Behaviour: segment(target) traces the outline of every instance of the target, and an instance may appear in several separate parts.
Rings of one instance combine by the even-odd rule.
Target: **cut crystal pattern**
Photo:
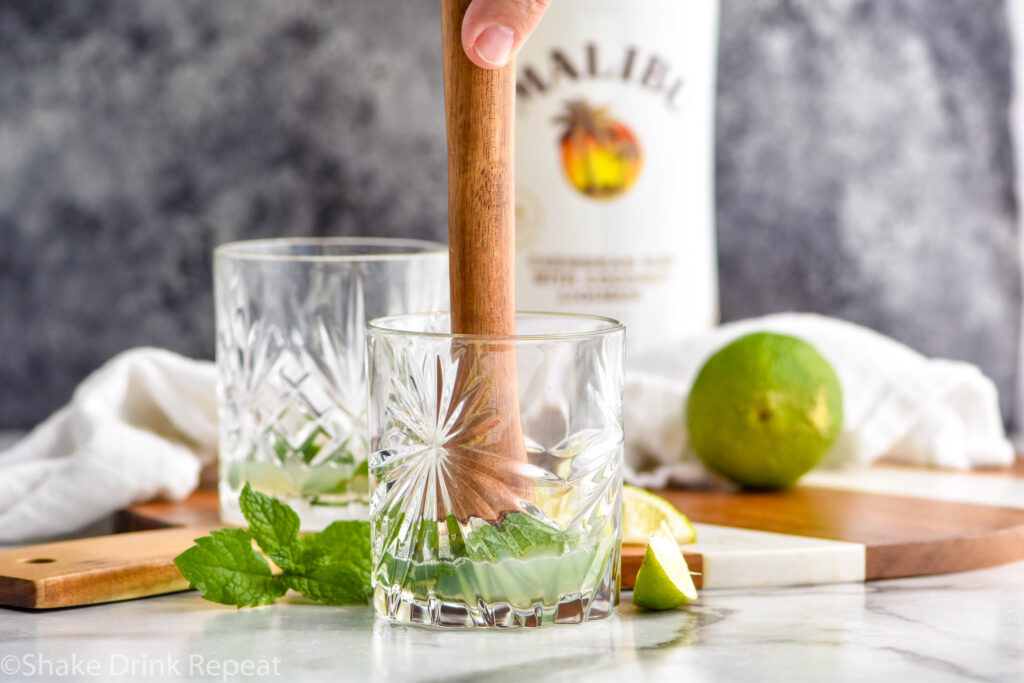
[[[393,335],[370,331],[371,522],[374,528],[374,603],[379,614],[395,620],[438,625],[511,627],[576,622],[608,615],[617,601],[621,500],[622,430],[621,426],[622,332],[593,340],[492,344],[404,334]],[[514,391],[518,413],[510,416],[499,398]],[[515,369],[507,384],[501,383],[500,367]],[[506,439],[509,433],[521,434],[511,453]]]
[[[310,507],[365,505],[368,500],[365,341],[367,316],[435,309],[444,304],[446,263],[443,252],[414,268],[409,260],[248,260],[217,257],[216,268],[217,347],[221,444],[221,495],[227,521],[233,521],[239,491],[247,480],[255,489],[283,498],[298,508],[305,528],[318,528],[331,521],[330,515],[302,515]]]

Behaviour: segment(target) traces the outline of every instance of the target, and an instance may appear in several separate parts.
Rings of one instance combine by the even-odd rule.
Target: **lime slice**
[[[679,512],[669,501],[646,490],[628,485],[624,485],[623,490],[624,501],[623,508],[623,532],[622,543],[629,545],[647,545],[650,537],[665,525],[678,544],[694,543],[696,536],[696,531],[686,516]]]
[[[697,598],[697,592],[684,557],[675,540],[662,530],[652,535],[634,585],[632,602],[637,606],[657,610],[672,609],[689,603]]]

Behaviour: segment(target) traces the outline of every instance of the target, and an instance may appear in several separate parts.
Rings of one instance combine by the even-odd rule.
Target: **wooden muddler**
[[[476,67],[462,49],[461,26],[469,0],[441,0],[449,179],[449,235],[452,332],[458,334],[505,337],[516,334],[514,283],[514,150],[515,64],[492,70]],[[459,418],[465,427],[448,447],[451,456],[449,468],[455,489],[449,497],[454,515],[462,522],[473,516],[493,522],[520,508],[520,501],[532,501],[532,481],[522,473],[526,456],[519,411],[515,344],[508,340],[466,340],[456,342],[453,351],[460,361],[455,390],[467,400],[452,399],[451,406],[463,405]]]

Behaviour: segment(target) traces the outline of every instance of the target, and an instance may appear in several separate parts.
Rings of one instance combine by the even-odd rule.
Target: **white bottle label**
[[[713,206],[713,109],[718,0],[556,0],[519,55],[516,140],[517,216],[517,305],[519,309],[588,313],[612,317],[626,323],[632,350],[692,333],[714,324],[718,308]]]

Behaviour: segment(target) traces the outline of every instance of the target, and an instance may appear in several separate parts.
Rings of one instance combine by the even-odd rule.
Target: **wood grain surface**
[[[982,568],[1024,559],[1024,509],[806,486],[780,493],[744,493],[727,489],[688,490],[676,489],[656,490],[697,523],[860,544],[865,547],[865,578],[869,580],[935,574]],[[119,529],[128,533],[0,551],[0,604],[31,608],[47,608],[97,603],[176,591],[188,587],[172,563],[173,557],[191,545],[194,538],[225,525],[219,521],[217,491],[201,489],[184,502],[139,504],[121,512],[116,520]],[[644,553],[643,547],[626,546],[622,556],[622,587],[631,588]],[[683,549],[699,588],[707,567],[698,547]],[[1019,463],[1013,470],[983,471],[969,477],[1024,478],[1024,468]]]
[[[656,490],[695,522],[815,538],[864,544],[866,550],[865,579],[870,580],[937,574],[989,567],[1024,559],[1024,510],[910,497],[812,487],[800,487],[789,491],[769,493],[745,493],[732,490],[692,490],[670,489]],[[643,556],[644,548],[626,547],[623,551],[624,585],[631,585]],[[1012,469],[999,472],[998,476],[1020,476]]]
[[[173,564],[173,558],[191,546],[195,538],[207,534],[210,528],[222,526],[209,515],[203,515],[213,525],[119,534],[32,546],[0,552],[0,605],[38,609],[94,604],[186,590],[188,583]]]
[[[448,163],[450,277],[452,326],[454,333],[481,335],[515,335],[514,262],[515,244],[514,221],[514,153],[515,65],[489,70],[475,66],[464,54],[461,39],[462,18],[470,0],[442,0],[442,23]]]
[[[441,0],[448,162],[451,328],[454,334],[507,337],[516,333],[515,283],[514,150],[515,68],[513,63],[498,69],[483,69],[473,64],[464,53],[461,38],[462,20],[470,0]],[[459,416],[464,428],[452,430],[458,440],[445,445],[449,453],[447,466],[452,510],[448,510],[439,490],[435,500],[425,500],[423,514],[429,514],[428,503],[442,522],[449,512],[465,523],[471,516],[494,522],[520,507],[520,500],[532,501],[533,483],[522,471],[527,459],[519,411],[515,345],[508,341],[471,339],[454,341],[452,352],[459,362],[452,404],[465,406]]]
[[[1024,510],[1011,508],[812,487],[801,487],[788,491],[773,493],[745,493],[729,489],[690,490],[678,489],[656,490],[695,522],[829,540],[863,544],[866,550],[866,580],[937,574],[988,567],[1024,559]],[[217,499],[215,491],[199,491],[185,503],[134,506],[120,517],[125,528],[142,529],[177,524],[209,523],[217,519]],[[623,587],[631,588],[645,551],[643,547],[625,546],[622,557]],[[683,548],[692,572],[703,572],[703,558],[699,553]],[[1024,469],[1017,464],[1016,469],[983,472],[975,476],[1024,477]],[[700,575],[694,581],[701,587]]]

